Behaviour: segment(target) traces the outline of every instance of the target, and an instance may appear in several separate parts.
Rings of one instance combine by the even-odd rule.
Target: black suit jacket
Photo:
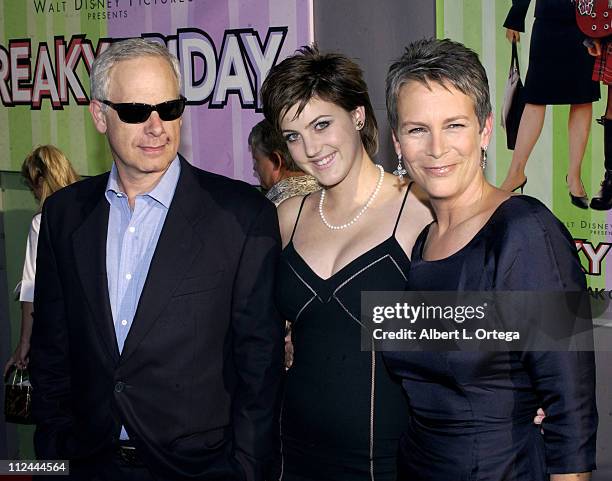
[[[273,304],[273,290],[280,240],[275,207],[249,185],[196,169],[181,158],[181,174],[152,260],[133,322],[121,355],[117,346],[107,287],[106,245],[109,205],[104,195],[108,174],[85,180],[59,191],[44,203],[38,248],[34,324],[31,353],[34,417],[36,422],[35,447],[38,458],[88,460],[111,450],[123,424],[146,464],[162,479],[234,479],[263,480],[278,447],[278,401],[283,359],[283,324]]]

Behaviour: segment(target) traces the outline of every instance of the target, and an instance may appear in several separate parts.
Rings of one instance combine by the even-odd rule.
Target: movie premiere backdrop
[[[89,98],[89,70],[96,55],[116,39],[141,36],[166,44],[179,58],[183,74],[183,92],[189,101],[184,117],[181,151],[193,164],[209,170],[253,183],[252,163],[246,140],[251,127],[261,118],[258,89],[272,65],[313,39],[312,0],[5,0],[0,3],[0,120],[0,171],[18,171],[25,155],[35,144],[52,143],[64,150],[82,175],[94,175],[109,169],[111,158],[105,139],[95,131],[87,110]],[[550,207],[572,233],[591,287],[601,290],[612,284],[612,262],[606,262],[612,250],[612,213],[578,209],[570,204],[565,183],[568,156],[567,127],[568,106],[548,107],[544,129],[527,167],[528,183],[524,193],[537,197]],[[512,0],[436,0],[436,35],[461,41],[479,53],[488,73],[491,87],[496,127],[487,169],[488,178],[498,185],[503,179],[511,158],[499,120],[510,60],[510,47],[502,26]],[[603,172],[603,128],[594,122],[583,165],[583,178],[587,192],[592,196],[598,191]],[[526,73],[535,2],[531,2],[519,48],[522,77]],[[601,115],[605,108],[603,100],[594,105],[593,118]]]
[[[608,299],[612,285],[612,211],[581,210],[570,204],[565,178],[568,162],[567,120],[570,106],[548,106],[543,131],[529,160],[526,171],[528,180],[524,193],[539,199],[546,204],[565,225],[573,236],[590,287]],[[511,46],[505,36],[506,30],[502,25],[512,4],[511,0],[436,0],[436,35],[440,38],[450,38],[464,43],[477,52],[486,68],[489,79],[495,120],[495,128],[487,168],[487,177],[498,186],[504,180],[513,153],[506,148],[505,133],[500,125],[500,116],[511,57]],[[603,175],[603,127],[596,123],[595,118],[604,114],[607,87],[601,86],[602,100],[593,104],[593,120],[590,137],[582,167],[582,178],[587,192],[591,198],[598,192]],[[521,77],[524,82],[528,64],[530,40],[534,18],[533,13],[536,1],[532,1],[526,17],[525,33],[520,33],[519,54]],[[612,306],[598,321],[612,326]]]
[[[3,132],[0,136],[0,170],[18,171],[26,153],[36,144],[53,143],[66,152],[81,175],[94,175],[110,169],[111,157],[105,139],[95,131],[87,109],[89,98],[89,74],[93,59],[114,40],[131,37],[145,37],[166,45],[180,60],[183,78],[183,93],[188,100],[184,118],[180,152],[196,166],[255,184],[247,139],[251,127],[262,118],[258,91],[270,68],[299,47],[313,41],[312,0],[5,0],[0,3],[0,124]]]

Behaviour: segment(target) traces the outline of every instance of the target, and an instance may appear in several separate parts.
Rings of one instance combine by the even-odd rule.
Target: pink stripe
[[[192,127],[193,154],[192,163],[197,166],[227,176],[233,176],[231,113],[227,108],[219,110],[209,109],[207,105],[190,106]],[[227,1],[209,0],[203,5],[199,1],[197,10],[194,4],[189,7],[189,17],[191,25],[205,31],[212,39],[219,56],[225,28],[229,26],[229,10]]]
[[[314,0],[296,0],[296,18],[298,19],[296,29],[297,27],[297,47],[311,43],[310,42],[310,25],[311,23],[309,17],[310,10],[309,5]]]
[[[239,23],[241,26],[248,26],[258,32],[262,43],[265,42],[265,37],[270,26],[269,19],[269,7],[268,2],[261,1],[249,3],[245,2],[240,6],[239,15]],[[252,158],[248,148],[248,136],[250,131],[254,125],[263,119],[263,115],[251,109],[242,111],[241,119],[242,141],[244,146],[241,179],[253,184],[257,184],[260,182],[253,176],[252,162]]]
[[[121,9],[127,11],[127,18],[115,19],[108,19],[108,35],[112,38],[120,38],[140,36],[143,30],[143,25],[145,25],[146,13],[147,8],[151,8],[152,7],[139,6],[137,0],[133,0],[133,4],[130,8],[129,2],[123,2]],[[111,8],[107,10],[111,13]]]

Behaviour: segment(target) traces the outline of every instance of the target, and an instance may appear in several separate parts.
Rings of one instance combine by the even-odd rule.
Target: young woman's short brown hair
[[[363,144],[368,154],[374,156],[378,148],[378,134],[377,123],[361,68],[346,56],[336,53],[320,53],[316,45],[301,47],[297,53],[287,58],[272,68],[261,88],[264,116],[280,131],[280,120],[293,105],[298,105],[297,116],[301,113],[306,104],[314,97],[333,103],[350,112],[360,106],[365,108],[365,124],[360,133]]]

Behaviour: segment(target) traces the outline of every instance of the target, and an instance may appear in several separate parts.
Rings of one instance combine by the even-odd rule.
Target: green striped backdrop
[[[78,172],[83,175],[94,175],[108,170],[111,157],[104,138],[95,131],[86,106],[79,107],[71,96],[70,105],[65,106],[62,115],[54,115],[48,99],[43,100],[40,112],[31,110],[29,105],[6,108],[0,104],[0,172],[1,204],[5,233],[4,244],[11,330],[11,353],[19,338],[20,326],[20,304],[14,301],[13,287],[21,277],[25,243],[32,216],[36,209],[34,198],[21,181],[19,173],[25,155],[36,145],[50,143],[56,145],[66,153]],[[85,11],[78,13],[36,14],[30,0],[1,0],[0,5],[0,41],[8,50],[8,39],[31,38],[33,61],[36,56],[39,42],[45,41],[53,53],[54,36],[65,32],[84,33],[91,39],[95,48],[99,37],[106,36],[106,21],[87,20]],[[16,427],[18,434],[16,450],[8,454],[23,459],[33,459],[32,437],[33,426],[21,426]],[[89,79],[81,60],[77,69],[78,78]],[[84,87],[88,93],[88,82],[83,82]],[[67,33],[66,42],[70,39]]]
[[[512,0],[436,0],[436,35],[440,38],[449,38],[462,42],[477,52],[486,68],[489,78],[496,128],[489,154],[488,179],[497,185],[503,181],[513,153],[507,149],[505,143],[505,133],[498,122],[503,100],[504,90],[508,75],[511,51],[510,44],[505,37],[504,21]],[[567,132],[568,106],[548,106],[543,131],[528,163],[527,170],[528,182],[524,192],[541,200],[565,223],[575,239],[588,239],[595,247],[602,242],[612,242],[611,238],[593,234],[587,223],[611,223],[606,212],[583,211],[570,204],[565,182],[568,160],[568,139]],[[582,178],[590,197],[598,192],[603,173],[603,128],[593,121],[591,135],[583,163]],[[519,54],[523,80],[527,70],[531,29],[533,22],[534,1],[527,16],[525,33],[520,35]],[[588,275],[588,281],[592,287],[605,287],[605,260],[601,275]],[[606,87],[602,87],[602,99],[593,108],[594,117],[599,117],[605,110]],[[580,256],[584,266],[589,266],[582,251]]]
[[[36,145],[43,143],[50,143],[56,145],[66,153],[78,172],[83,175],[92,175],[106,171],[110,165],[110,156],[104,138],[95,131],[86,107],[77,105],[71,96],[70,105],[64,106],[65,114],[52,116],[52,109],[48,99],[42,102],[41,111],[32,111],[28,105],[7,108],[0,105],[0,123],[3,133],[0,137],[0,170],[19,171],[25,155]],[[54,13],[36,14],[31,1],[19,0],[5,0],[0,3],[0,38],[4,46],[8,49],[8,39],[24,38],[24,32],[31,40],[33,61],[36,56],[38,43],[46,41],[51,52],[53,52],[54,36],[66,32],[82,33],[87,34],[87,38],[92,39],[94,50],[97,45],[97,38],[106,36],[106,21],[87,20],[85,9],[74,12],[68,9],[66,13]],[[89,79],[81,60],[77,69],[78,78]],[[84,87],[88,93],[88,82],[83,82]],[[71,38],[69,33],[65,35],[67,42]]]

